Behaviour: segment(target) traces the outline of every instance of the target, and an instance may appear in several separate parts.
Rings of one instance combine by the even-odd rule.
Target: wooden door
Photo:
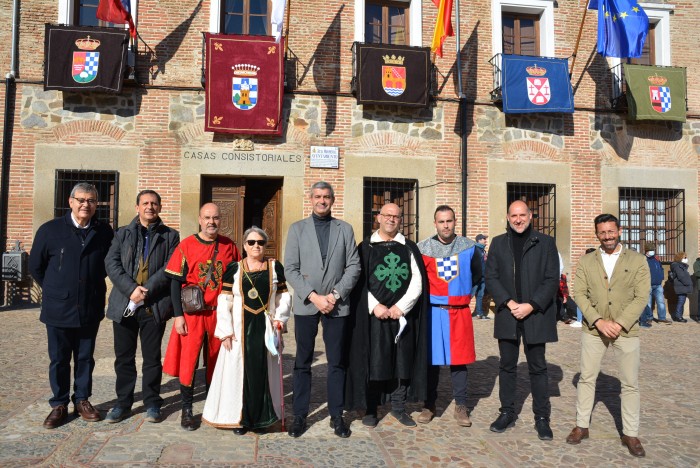
[[[266,244],[265,253],[266,257],[279,259],[281,238],[282,238],[279,227],[281,214],[281,201],[282,179],[256,179],[250,178],[246,180],[246,190],[244,223],[246,229],[253,225],[260,227],[268,234],[268,243]]]
[[[282,179],[240,178],[205,177],[202,182],[202,203],[213,202],[219,206],[221,211],[221,221],[220,234],[228,237],[235,241],[242,255],[244,254],[242,234],[245,230],[254,225],[260,227],[266,231],[269,239],[265,249],[265,257],[279,259],[282,236],[280,232],[281,202]]]
[[[240,178],[204,178],[202,182],[202,203],[213,202],[217,204],[220,208],[221,214],[221,225],[219,233],[232,239],[243,254],[242,243],[242,239],[244,214],[245,180]]]

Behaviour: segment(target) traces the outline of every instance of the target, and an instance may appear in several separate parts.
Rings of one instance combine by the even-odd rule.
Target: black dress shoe
[[[331,417],[330,425],[334,430],[334,434],[342,438],[347,438],[351,435],[351,431],[344,421],[342,416]]]
[[[535,421],[535,427],[537,431],[538,437],[541,440],[553,440],[553,434],[549,424],[549,420],[543,417],[538,417]]]
[[[517,418],[514,413],[506,412],[501,412],[498,418],[491,424],[490,429],[493,432],[502,433],[508,428],[513,426]]]
[[[237,435],[243,435],[247,433],[247,428],[243,427],[238,427],[233,429],[233,433]]]
[[[185,430],[189,431],[193,431],[197,429],[196,421],[193,415],[191,408],[183,408],[181,416],[181,427]]]
[[[417,424],[415,422],[405,411],[391,410],[390,415],[394,418],[401,424],[406,427],[416,427]]]
[[[676,321],[682,323],[687,323],[687,319],[683,318],[684,317],[682,317],[676,318]]]
[[[292,437],[297,438],[301,436],[304,432],[306,428],[306,417],[302,416],[294,416],[293,423],[288,431],[288,435]]]
[[[373,428],[377,426],[378,422],[378,419],[376,414],[367,413],[362,419],[362,423],[364,426],[371,427]]]

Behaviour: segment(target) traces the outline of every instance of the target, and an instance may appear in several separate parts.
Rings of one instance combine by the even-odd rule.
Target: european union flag
[[[574,113],[574,100],[568,72],[568,60],[566,59],[513,55],[503,54],[502,59],[502,82],[503,112],[508,113],[530,113],[549,112]]]
[[[634,0],[591,0],[588,9],[598,9],[598,25],[597,52],[604,56],[623,58],[637,58],[641,56],[643,47],[649,28],[649,19],[642,7]]]

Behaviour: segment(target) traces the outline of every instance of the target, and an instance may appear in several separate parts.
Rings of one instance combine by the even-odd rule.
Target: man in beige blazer
[[[581,351],[580,376],[577,388],[577,417],[576,426],[565,440],[570,444],[578,444],[589,436],[589,425],[595,398],[596,381],[606,349],[611,346],[617,355],[620,373],[623,432],[621,440],[633,456],[644,457],[645,451],[638,437],[640,414],[640,397],[638,379],[640,356],[639,327],[638,320],[646,305],[650,290],[650,272],[644,256],[623,246],[620,242],[621,231],[618,219],[610,214],[601,214],[594,219],[596,235],[600,242],[600,248],[581,257],[576,273],[574,285],[574,298],[584,314]]]

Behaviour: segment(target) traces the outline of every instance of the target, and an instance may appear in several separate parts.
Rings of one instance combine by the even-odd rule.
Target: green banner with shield
[[[624,74],[627,86],[628,120],[665,120],[686,122],[686,69],[675,67],[661,67],[640,65],[624,64]]]

